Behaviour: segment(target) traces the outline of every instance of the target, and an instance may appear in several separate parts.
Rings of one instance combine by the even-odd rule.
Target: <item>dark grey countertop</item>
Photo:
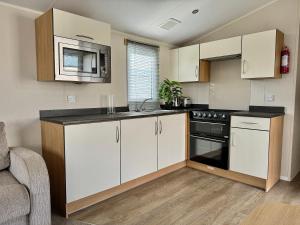
[[[129,111],[128,107],[121,107],[117,108],[117,113],[109,115],[105,112],[107,112],[105,108],[77,109],[57,110],[44,110],[40,111],[40,120],[64,125],[68,125],[100,122],[122,120],[139,118],[148,117],[168,115],[184,113],[189,112],[193,110],[207,110],[209,105],[196,105],[191,108],[187,108],[172,110],[158,110],[138,112],[133,112]],[[285,115],[283,107],[274,107],[254,106],[250,106],[248,111],[240,111],[232,112],[230,116],[260,117],[263,118],[271,118]]]
[[[89,115],[69,116],[65,116],[51,117],[41,118],[41,121],[53,122],[54,123],[65,125],[81,124],[86,123],[92,123],[99,122],[112,121],[130,119],[158,116],[177,114],[189,112],[191,110],[187,109],[182,109],[180,110],[159,110],[139,112],[118,112],[114,114],[108,115],[110,114],[95,114]]]
[[[235,112],[231,113],[231,116],[239,116],[252,117],[271,118],[285,115],[285,111],[284,107],[278,106],[260,106],[250,105],[249,107],[249,111],[245,111]]]
[[[278,113],[262,112],[256,112],[246,111],[242,111],[240,112],[235,112],[231,113],[231,116],[238,116],[253,117],[270,118],[281,116],[285,115],[283,114],[285,113]]]

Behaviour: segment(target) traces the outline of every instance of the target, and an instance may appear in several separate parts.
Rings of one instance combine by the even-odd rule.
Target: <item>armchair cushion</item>
[[[21,184],[25,185],[28,190],[30,197],[30,204],[29,225],[51,225],[51,217],[50,196],[50,192],[49,177],[46,165],[42,157],[34,151],[23,148],[12,148],[10,151],[10,165],[9,170],[13,175]]]
[[[0,224],[5,224],[9,221],[29,214],[30,210],[30,201],[29,194],[25,186],[17,182],[17,181],[12,175],[9,171],[5,170],[0,172]]]
[[[0,122],[0,171],[7,168],[9,165],[9,149],[7,143],[5,130],[5,126],[3,122]]]

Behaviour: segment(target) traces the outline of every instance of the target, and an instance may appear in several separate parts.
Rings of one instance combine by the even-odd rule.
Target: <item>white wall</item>
[[[160,72],[162,76],[169,74],[169,46],[163,43],[115,31],[112,32],[112,84],[80,84],[53,82],[40,82],[36,81],[36,69],[35,36],[34,19],[40,15],[39,12],[17,7],[13,7],[0,3],[0,25],[1,29],[0,54],[0,121],[4,121],[7,126],[7,130],[8,142],[10,146],[24,146],[33,149],[38,152],[41,152],[41,136],[39,116],[39,110],[50,109],[79,108],[105,106],[104,96],[108,94],[112,94],[116,96],[116,106],[127,106],[126,46],[124,44],[124,38],[150,43],[160,46]],[[68,104],[65,98],[69,95],[74,95],[78,98],[76,104]]]
[[[226,65],[228,71],[231,71],[230,75],[232,80],[231,88],[238,94],[234,95],[228,91],[228,86],[222,86],[223,80],[218,78],[220,82],[216,78],[224,73],[223,68],[219,66],[211,69],[212,80],[218,87],[219,96],[212,97],[209,84],[204,84],[192,85],[188,84],[184,85],[184,92],[191,95],[197,103],[207,103],[214,104],[214,107],[224,107],[221,101],[215,101],[219,98],[230,98],[231,102],[227,104],[232,107],[234,102],[236,108],[245,108],[245,103],[253,105],[278,106],[284,106],[286,111],[284,122],[283,153],[282,156],[282,172],[281,174],[283,179],[290,179],[299,172],[300,166],[300,155],[299,151],[300,143],[294,146],[294,152],[292,153],[293,147],[293,138],[295,102],[295,95],[297,72],[299,29],[298,11],[299,7],[299,0],[278,0],[272,4],[260,9],[234,21],[208,34],[197,39],[191,43],[198,43],[221,39],[249,33],[259,32],[276,28],[285,33],[285,44],[290,48],[291,58],[290,73],[284,76],[279,80],[274,80],[270,79],[266,80],[246,81],[239,81],[240,67],[238,63],[235,65]],[[266,102],[264,97],[268,94],[275,94],[275,102]],[[298,165],[292,165],[292,156],[298,157],[293,162]],[[245,88],[241,89],[238,86],[242,83]],[[294,125],[298,127],[299,123]],[[222,94],[227,96],[220,96]]]

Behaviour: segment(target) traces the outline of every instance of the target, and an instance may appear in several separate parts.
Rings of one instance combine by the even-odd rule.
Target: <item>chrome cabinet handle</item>
[[[118,144],[120,136],[119,133],[119,128],[120,127],[116,126],[116,141]]]
[[[242,73],[245,74],[246,72],[245,73],[245,68],[246,60],[244,59],[242,63]]]
[[[235,147],[236,146],[235,137],[235,133],[231,133],[231,146]]]
[[[162,128],[163,130],[162,125],[161,119],[159,123],[160,123],[160,128],[159,133],[162,134]]]
[[[156,120],[155,122],[155,135],[159,134],[158,133],[158,124]]]
[[[195,71],[195,77],[198,78],[198,69],[199,71],[198,66],[196,66]]]
[[[94,38],[84,35],[74,35],[77,37],[84,38],[92,40],[94,40]]]
[[[257,125],[259,123],[255,122],[242,122],[243,124],[252,125]]]

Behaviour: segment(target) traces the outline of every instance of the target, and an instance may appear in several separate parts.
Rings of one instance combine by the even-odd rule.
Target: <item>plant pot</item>
[[[164,104],[161,104],[160,107],[161,109],[166,110],[172,110],[173,107],[171,102],[171,104],[166,104],[168,103]]]

